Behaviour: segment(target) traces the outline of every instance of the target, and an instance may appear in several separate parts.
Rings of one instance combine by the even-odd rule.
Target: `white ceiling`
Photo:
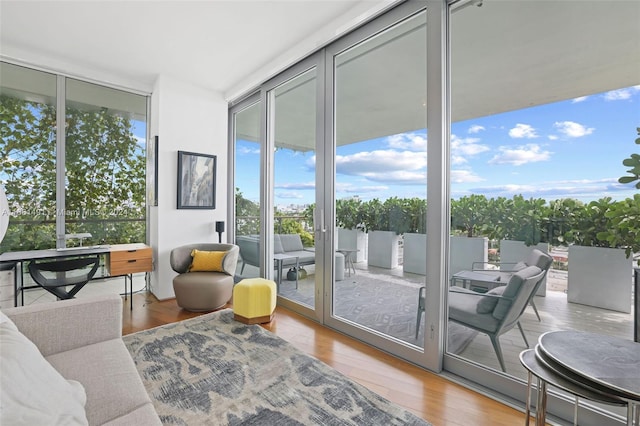
[[[158,75],[163,74],[226,94],[257,71],[270,65],[274,59],[305,44],[306,53],[360,20],[368,13],[392,2],[377,0],[289,0],[250,1],[242,0],[158,1],[90,0],[62,1],[0,0],[0,52],[4,57],[52,67],[57,71],[70,72],[108,81],[117,78],[127,86],[149,91]]]
[[[18,1],[0,0],[0,55],[150,92],[158,75],[163,74],[221,93],[230,100],[391,4],[397,0],[168,1],[150,0]],[[640,84],[640,0],[556,0],[484,0],[482,7],[470,6],[452,16],[452,119],[458,121]],[[423,28],[395,42],[399,49],[378,48],[376,42],[363,44],[358,59],[345,61],[340,82],[346,100],[341,103],[335,120],[350,123],[337,133],[340,145],[424,127],[425,73],[424,54],[426,33]],[[304,90],[296,90],[282,98],[285,117],[301,117],[279,132],[278,139],[282,146],[304,147],[314,140],[313,112],[315,105]],[[117,75],[121,82],[110,80]]]

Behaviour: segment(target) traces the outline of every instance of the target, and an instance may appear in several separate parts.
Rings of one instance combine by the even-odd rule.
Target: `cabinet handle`
[[[129,261],[128,259],[128,263],[134,263],[138,260],[134,259],[130,259]]]

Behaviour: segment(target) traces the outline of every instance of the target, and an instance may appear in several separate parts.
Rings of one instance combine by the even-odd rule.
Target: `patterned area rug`
[[[257,325],[248,326],[234,321],[232,310],[227,309],[192,319],[129,335],[123,337],[163,424],[176,425],[429,425],[425,421],[354,382],[320,361],[303,353],[279,337]]]

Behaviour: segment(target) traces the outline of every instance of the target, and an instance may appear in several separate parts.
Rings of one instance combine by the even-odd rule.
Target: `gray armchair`
[[[513,275],[520,270],[528,266],[537,266],[544,272],[545,277],[552,264],[553,260],[551,256],[537,249],[533,249],[526,260],[511,264],[501,264],[500,270],[485,269],[486,265],[481,262],[474,262],[472,266],[472,271],[482,271],[483,274],[488,275],[495,275],[499,277],[499,281],[507,283]],[[528,302],[534,310],[538,321],[542,321],[534,301],[534,297],[543,281],[544,277],[543,277]]]
[[[452,287],[448,294],[449,319],[457,323],[488,335],[492,343],[502,370],[506,371],[502,352],[499,341],[499,336],[507,332],[517,325],[528,348],[529,345],[519,320],[531,298],[537,289],[545,274],[538,266],[528,266],[512,275],[507,285],[495,288],[487,293],[481,293],[458,287]],[[424,311],[425,301],[424,287],[419,290],[419,303],[416,330],[416,339],[418,334],[421,317]]]
[[[231,244],[207,243],[183,245],[172,250],[170,256],[170,267],[179,274],[173,280],[173,286],[177,302],[180,307],[190,311],[209,311],[221,308],[231,299],[234,282],[234,276],[237,264],[239,251],[238,246]],[[205,271],[201,272],[188,272],[193,260],[191,254],[193,249],[204,251],[227,251],[222,263],[222,272]]]
[[[517,325],[527,348],[529,347],[527,339],[519,320],[545,274],[538,266],[528,266],[512,275],[507,285],[493,289],[487,293],[478,293],[470,290],[454,287],[449,293],[449,319],[469,328],[471,328],[488,335],[492,343],[502,370],[506,371],[502,352],[499,341],[499,336],[507,332]]]

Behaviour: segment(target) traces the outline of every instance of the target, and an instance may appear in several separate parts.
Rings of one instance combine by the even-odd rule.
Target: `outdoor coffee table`
[[[296,280],[296,289],[298,286],[298,279],[299,257],[297,256],[293,256],[280,253],[276,253],[278,254],[274,254],[274,260],[276,263],[276,267],[278,271],[277,282],[279,288],[282,280],[282,276],[283,262],[290,259],[295,259]]]
[[[452,275],[451,284],[454,287],[457,281],[462,281],[462,286],[465,288],[469,288],[473,290],[477,290],[488,291],[494,288],[502,285],[506,285],[506,283],[500,281],[500,276],[495,273],[485,273],[481,271],[462,270]]]

